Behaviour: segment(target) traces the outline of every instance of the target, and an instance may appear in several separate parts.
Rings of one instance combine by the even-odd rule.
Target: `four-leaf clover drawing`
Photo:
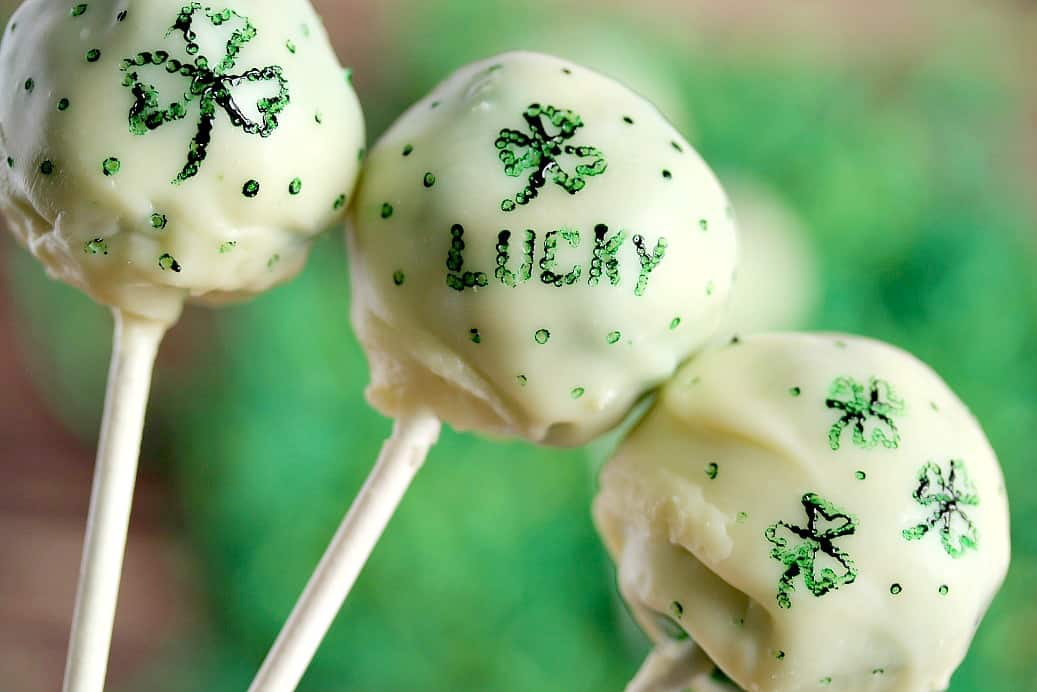
[[[514,211],[518,205],[525,205],[538,196],[542,188],[549,182],[557,184],[573,196],[587,186],[586,177],[602,175],[607,169],[607,159],[599,149],[589,146],[575,146],[567,143],[584,124],[577,113],[547,105],[531,104],[523,115],[528,127],[528,133],[512,129],[502,129],[495,143],[507,176],[520,177],[526,170],[530,171],[526,186],[512,199],[505,199],[500,206],[504,212]],[[584,160],[577,164],[573,173],[565,171],[560,160],[564,155]],[[549,134],[545,120],[557,130],[557,134]],[[515,152],[524,149],[522,154]]]
[[[853,561],[847,553],[833,543],[839,538],[854,535],[858,526],[857,518],[814,493],[807,493],[801,499],[807,518],[807,527],[797,526],[781,520],[766,530],[765,537],[773,546],[770,555],[786,567],[779,581],[777,599],[780,608],[791,609],[791,595],[795,588],[795,579],[802,575],[805,586],[816,597],[822,597],[831,591],[854,582],[858,573]]]
[[[878,445],[893,449],[899,447],[900,435],[892,416],[904,411],[904,402],[896,394],[892,386],[884,380],[871,378],[867,387],[848,377],[841,377],[834,382],[825,403],[828,408],[841,411],[842,415],[831,428],[828,435],[832,451],[840,450],[843,431],[849,426],[853,426],[853,443],[862,448],[872,448]],[[869,436],[866,425],[870,419],[875,420]]]
[[[910,541],[921,539],[934,529],[939,529],[941,542],[946,552],[954,558],[961,558],[969,549],[976,549],[978,542],[978,532],[976,526],[964,511],[963,507],[978,506],[979,498],[969,478],[963,461],[951,459],[946,477],[940,466],[930,461],[918,473],[918,484],[911,496],[923,507],[932,508],[932,514],[923,522],[902,532],[903,537]]]
[[[183,7],[166,36],[179,32],[186,42],[184,59],[176,59],[165,50],[145,51],[122,61],[121,69],[125,74],[122,85],[131,90],[134,100],[129,112],[129,129],[133,134],[143,135],[164,125],[185,118],[192,103],[197,102],[200,115],[197,131],[188,147],[187,162],[173,180],[173,184],[179,184],[196,175],[206,157],[218,111],[223,109],[232,125],[251,135],[270,136],[278,126],[278,116],[290,102],[288,86],[281,67],[275,65],[232,73],[241,49],[258,34],[248,18],[228,9],[214,10],[194,2]],[[198,13],[202,13],[214,30],[232,23],[236,25],[226,43],[225,55],[216,63],[200,53],[195,23]],[[255,105],[261,120],[252,120],[236,102],[232,90],[245,82],[252,83],[269,82],[276,90],[276,95],[259,99]],[[158,90],[143,73],[149,68],[162,67],[167,74],[183,77],[188,83],[182,95],[163,107]]]

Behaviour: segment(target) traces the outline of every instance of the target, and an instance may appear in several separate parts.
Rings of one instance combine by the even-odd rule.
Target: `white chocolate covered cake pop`
[[[339,65],[319,18],[307,0],[223,0],[214,4],[171,0],[93,0],[81,3],[28,0],[11,19],[0,52],[0,148],[7,164],[0,167],[0,203],[15,233],[45,265],[50,274],[80,288],[99,301],[124,310],[168,322],[174,320],[185,297],[213,302],[255,294],[293,276],[303,265],[312,238],[342,215],[357,174],[364,135],[362,113],[346,72]]]
[[[650,103],[610,79],[561,59],[533,53],[508,53],[461,69],[403,115],[371,152],[357,196],[350,240],[354,326],[371,362],[370,403],[393,418],[418,409],[427,409],[455,427],[555,444],[580,444],[617,424],[640,396],[666,379],[682,361],[710,338],[722,313],[735,265],[735,235],[727,198],[707,165]]]
[[[700,357],[681,370],[604,469],[594,509],[597,524],[617,565],[621,592],[654,640],[688,636],[742,689],[780,692],[817,689],[925,692],[945,689],[1006,573],[1009,560],[1009,524],[1004,482],[996,457],[976,420],[944,382],[925,365],[902,351],[874,341],[845,336],[780,334],[751,337]]]

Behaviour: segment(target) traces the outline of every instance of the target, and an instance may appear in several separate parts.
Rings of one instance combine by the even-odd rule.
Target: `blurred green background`
[[[785,277],[786,264],[764,262],[742,282],[766,294],[768,285],[807,285],[758,325],[843,330],[885,339],[914,352],[939,370],[983,422],[1005,468],[1012,506],[1015,562],[951,690],[1037,690],[1037,534],[1027,530],[1037,519],[1037,481],[1028,475],[1037,405],[1037,286],[1034,279],[1037,7],[1027,2],[797,3],[713,2],[506,2],[499,0],[327,0],[318,3],[344,63],[353,66],[373,142],[397,115],[458,66],[504,49],[531,48],[556,53],[618,76],[658,102],[725,181],[749,182],[798,220],[817,275]],[[245,690],[391,428],[365,405],[366,363],[349,327],[347,266],[339,230],[321,238],[302,277],[250,303],[217,312],[191,309],[163,346],[153,395],[112,664],[113,691]],[[608,445],[559,452],[444,432],[301,686],[302,692],[449,690],[620,690],[635,671],[648,647],[616,599],[613,574],[588,517],[596,470]],[[0,245],[0,683],[3,692],[57,690],[63,661],[110,342],[109,314],[75,291],[47,280],[33,259],[5,234]]]

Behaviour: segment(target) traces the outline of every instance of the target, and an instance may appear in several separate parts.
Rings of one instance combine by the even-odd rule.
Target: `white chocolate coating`
[[[532,53],[509,53],[463,68],[402,116],[371,152],[357,195],[350,238],[354,326],[371,362],[370,403],[390,417],[425,406],[454,427],[554,444],[581,444],[617,424],[641,395],[665,380],[684,359],[708,340],[719,321],[732,279],[736,240],[728,202],[716,179],[698,155],[650,103],[610,79],[560,59]],[[507,172],[509,155],[531,167]],[[543,185],[537,188],[538,162],[545,166]]]
[[[779,692],[818,689],[920,692],[944,689],[966,652],[978,624],[1005,576],[1009,560],[1009,520],[1003,477],[994,454],[974,417],[936,374],[912,356],[879,342],[838,335],[775,334],[752,337],[697,358],[668,383],[656,405],[604,468],[594,510],[597,525],[618,567],[620,589],[653,639],[666,637],[654,614],[674,619],[733,680],[746,689]]]
[[[27,0],[13,16],[0,49],[0,149],[9,164],[0,166],[0,202],[13,230],[53,276],[81,288],[101,303],[167,322],[176,318],[185,297],[213,303],[251,295],[291,278],[303,266],[312,238],[340,218],[358,173],[365,128],[358,100],[330,45],[322,23],[307,0],[222,0],[211,5],[178,0],[92,0],[82,3]],[[187,33],[192,32],[198,49],[191,48]],[[134,107],[146,106],[134,121]]]

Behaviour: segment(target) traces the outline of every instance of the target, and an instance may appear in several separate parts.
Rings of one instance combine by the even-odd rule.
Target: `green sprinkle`
[[[541,329],[536,332],[534,336],[536,343],[543,345],[547,343],[550,340],[551,334],[547,329]]]
[[[949,587],[946,585],[941,585],[938,590],[938,591],[941,596],[945,596],[948,595],[949,591]]]
[[[344,73],[346,83],[352,85],[353,83],[353,70],[350,68],[345,68]]]
[[[606,340],[609,345],[613,345],[619,342],[622,337],[621,332],[617,331],[613,331],[607,335]]]
[[[267,263],[268,270],[273,268],[279,262],[281,258],[279,254],[275,254],[271,256]]]
[[[24,87],[26,91],[30,93],[34,90],[35,86],[35,82],[33,78],[28,78],[24,83]]]
[[[72,17],[78,17],[82,15],[86,12],[88,6],[86,3],[82,3],[76,5],[72,7],[70,13]]]
[[[623,116],[623,122],[624,122],[629,125],[633,125],[634,123],[634,119],[629,116]]]
[[[318,111],[314,114],[314,119],[317,124],[323,124],[323,117],[322,113]]]
[[[300,29],[303,35],[308,38],[310,37],[310,30],[309,26],[305,23],[301,24]]]
[[[115,176],[121,169],[121,164],[120,160],[114,157],[110,157],[105,159],[102,165],[102,171],[105,176]]]
[[[517,384],[522,387],[527,386],[528,382],[528,378],[524,375],[519,375],[516,379]]]
[[[401,270],[396,270],[393,275],[393,281],[396,286],[402,286],[405,282],[405,273]]]
[[[366,150],[365,148],[361,148],[359,149],[358,150],[358,161],[363,161],[366,156]]]
[[[394,211],[394,207],[389,203],[387,202],[382,205],[380,214],[382,219],[388,219],[393,216]]]
[[[68,98],[61,98],[57,104],[57,110],[62,112],[67,110],[70,106],[70,102]]]
[[[9,156],[7,158],[7,164],[9,168],[13,168],[15,162],[13,158]]]
[[[407,144],[403,149],[402,154],[405,158],[406,157],[410,156],[414,149],[414,148],[411,144]]]
[[[168,253],[165,253],[159,259],[158,264],[160,269],[164,271],[169,270],[178,273],[181,271],[181,265],[177,262],[173,256]]]
[[[571,396],[574,400],[579,399],[583,397],[585,393],[585,389],[582,387],[576,387],[571,390]]]
[[[338,210],[342,209],[345,205],[348,197],[344,194],[340,194],[335,200],[333,204],[333,209]]]
[[[102,254],[107,256],[108,252],[108,246],[105,240],[101,238],[95,238],[85,244],[84,250],[87,254],[96,255]]]
[[[470,339],[474,344],[480,344],[482,340],[478,329],[474,328],[470,330]]]
[[[40,165],[40,172],[44,175],[50,176],[54,171],[55,166],[52,161],[48,160],[44,160]]]
[[[121,22],[125,20],[127,16],[127,12],[128,11],[124,10],[120,12],[119,12],[117,16],[117,21]]]
[[[859,470],[855,472],[855,478],[860,481],[861,481],[865,480],[867,476],[865,472],[861,470]]]
[[[873,676],[874,675],[883,675],[886,671],[882,668],[877,668],[872,671]]]
[[[662,172],[662,177],[667,180],[672,180],[672,173],[669,169],[664,169]]]
[[[834,343],[836,347],[842,349],[846,349],[847,345],[846,341],[838,340],[834,342]]]
[[[94,63],[100,59],[101,55],[101,50],[94,48],[96,49],[91,49],[87,52],[85,57],[87,62]]]
[[[898,583],[893,583],[890,588],[890,593],[895,596],[901,594],[903,590],[902,586]]]
[[[152,213],[150,220],[151,226],[156,229],[160,230],[165,228],[168,222],[167,216],[157,213]]]
[[[301,193],[302,187],[302,182],[300,178],[296,177],[290,182],[288,190],[291,195],[297,195]]]
[[[671,331],[676,330],[680,325],[682,321],[680,317],[675,317],[671,322],[669,327]]]
[[[773,653],[774,658],[779,661],[783,661],[786,656],[785,652],[781,650],[775,650]]]
[[[259,194],[260,188],[260,183],[254,179],[250,179],[242,186],[242,194],[247,198],[254,198]]]
[[[740,511],[736,516],[736,523],[743,523],[748,520],[749,516],[748,512]]]
[[[711,296],[715,293],[715,282],[709,281],[706,285],[706,295]]]
[[[682,617],[684,613],[684,607],[680,602],[674,601],[671,605],[670,609],[672,614],[678,619]]]
[[[286,43],[286,47],[288,51],[292,54],[296,54],[296,45],[290,40],[289,39]]]
[[[717,463],[708,463],[705,469],[705,473],[707,477],[711,480],[715,480],[717,477],[719,468]]]
[[[822,686],[827,686],[831,684],[832,682],[832,678],[830,677],[825,677],[819,680],[819,684]]]
[[[709,223],[707,219],[700,219],[699,224],[701,230],[704,231],[708,231],[709,229]]]
[[[802,393],[802,389],[798,386],[790,388],[789,393],[792,397],[799,397]]]
[[[219,248],[219,254],[226,254],[233,250],[237,245],[237,241],[226,241],[221,244]]]
[[[930,403],[930,407],[931,407],[933,411],[938,412],[940,411],[939,407],[936,403],[931,401]]]
[[[673,149],[680,153],[683,153],[683,148],[679,143],[675,141],[671,141],[671,145]]]
[[[423,183],[425,188],[430,188],[434,186],[436,182],[436,176],[431,172],[427,172],[424,176]]]
[[[431,110],[432,109],[436,109],[441,105],[439,100],[433,101],[430,105]]]

